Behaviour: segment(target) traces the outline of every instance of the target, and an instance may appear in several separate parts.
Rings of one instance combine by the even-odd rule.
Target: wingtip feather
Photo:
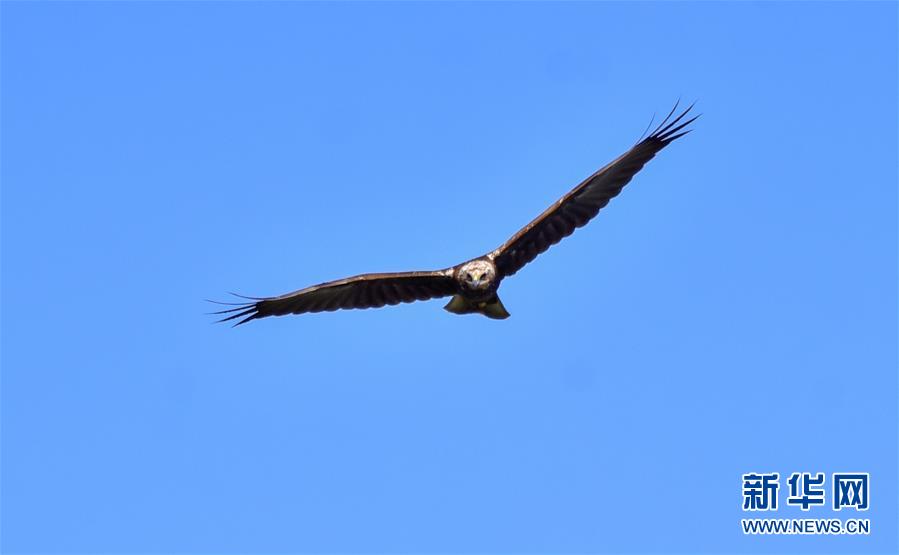
[[[695,101],[671,120],[679,105],[680,99],[670,113],[665,118],[644,141],[658,141],[666,145],[674,140],[687,134],[690,130],[685,131],[681,131],[700,117],[701,114],[696,115],[684,121],[682,121],[691,111],[694,107],[696,103]]]

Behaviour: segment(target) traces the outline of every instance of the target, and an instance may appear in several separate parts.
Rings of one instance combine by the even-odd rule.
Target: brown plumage
[[[504,278],[514,274],[540,254],[587,223],[661,150],[676,139],[690,132],[684,128],[699,116],[682,121],[691,110],[692,105],[671,120],[676,110],[676,105],[660,125],[628,151],[586,179],[514,235],[499,248],[485,255],[443,270],[393,273],[366,274],[325,283],[276,297],[264,298],[247,297],[248,303],[234,303],[236,307],[213,313],[226,315],[221,321],[237,320],[237,325],[262,317],[356,308],[363,309],[450,296],[454,297],[444,308],[456,314],[479,313],[491,318],[502,319],[509,316],[497,295],[497,289]]]

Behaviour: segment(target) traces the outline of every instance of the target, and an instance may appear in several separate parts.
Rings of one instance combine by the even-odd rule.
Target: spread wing
[[[515,273],[550,247],[573,233],[575,229],[583,226],[594,217],[613,198],[619,194],[622,189],[644,165],[666,146],[676,139],[688,133],[684,128],[699,116],[680,122],[691,111],[692,105],[671,120],[677,108],[676,104],[664,121],[647,137],[639,142],[627,152],[589,177],[518,232],[499,248],[488,255],[494,262],[500,275],[504,277]]]
[[[457,293],[457,283],[452,277],[452,269],[448,270],[370,274],[366,274],[325,283],[276,297],[264,298],[250,298],[251,302],[239,303],[233,308],[213,313],[227,315],[221,321],[239,320],[235,326],[262,317],[348,309],[380,308],[384,306],[448,296]]]

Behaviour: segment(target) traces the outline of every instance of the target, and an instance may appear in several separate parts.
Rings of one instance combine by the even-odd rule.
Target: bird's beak
[[[475,289],[479,288],[481,281],[480,279],[476,279],[474,280],[473,280],[472,284]]]

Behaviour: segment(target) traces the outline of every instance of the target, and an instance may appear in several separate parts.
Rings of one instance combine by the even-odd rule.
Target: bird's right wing
[[[213,313],[227,315],[221,321],[238,320],[237,325],[262,317],[337,310],[374,308],[448,296],[458,292],[458,286],[453,277],[453,269],[436,271],[423,271],[392,273],[366,274],[316,285],[281,296],[265,298],[249,298],[251,302],[237,304],[233,308]]]

